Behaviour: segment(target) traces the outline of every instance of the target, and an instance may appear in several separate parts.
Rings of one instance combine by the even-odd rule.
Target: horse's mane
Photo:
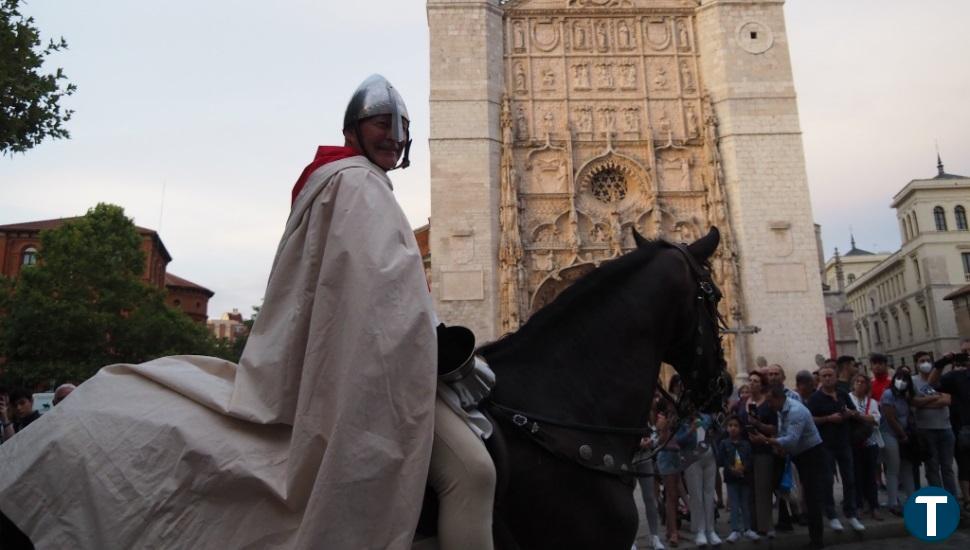
[[[594,318],[601,308],[588,307],[598,300],[602,301],[605,295],[615,291],[618,283],[639,270],[667,247],[661,240],[648,240],[632,251],[617,258],[604,262],[561,292],[554,300],[531,316],[528,321],[515,332],[506,334],[497,340],[481,347],[479,352],[486,356],[504,356],[521,348],[542,349],[545,340],[551,338],[559,339],[570,337],[569,325],[594,323],[607,320]]]

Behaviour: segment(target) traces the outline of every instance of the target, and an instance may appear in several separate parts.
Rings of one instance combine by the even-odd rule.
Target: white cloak
[[[294,204],[274,262],[262,308],[239,364],[200,355],[168,357],[137,365],[107,366],[51,411],[0,447],[0,509],[31,538],[37,548],[260,548],[374,549],[409,548],[422,501],[432,445],[436,370],[436,347],[432,304],[415,238],[384,173],[361,156],[328,163],[313,173]]]

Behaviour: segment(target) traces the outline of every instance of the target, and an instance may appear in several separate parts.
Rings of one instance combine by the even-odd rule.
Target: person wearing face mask
[[[900,369],[893,378],[888,390],[883,392],[880,402],[881,419],[879,427],[884,443],[881,455],[885,469],[887,493],[887,506],[892,514],[902,516],[902,506],[914,490],[913,461],[914,448],[913,435],[914,424],[909,403],[915,395],[910,374],[904,369]]]
[[[928,484],[945,489],[955,496],[959,491],[953,469],[955,437],[951,426],[949,409],[952,399],[950,394],[939,392],[930,381],[930,375],[934,369],[934,364],[929,353],[919,351],[914,357],[917,367],[918,375],[913,378],[913,385],[916,394],[911,403],[915,410],[914,414],[916,429],[928,449],[928,457],[925,462],[925,473]]]

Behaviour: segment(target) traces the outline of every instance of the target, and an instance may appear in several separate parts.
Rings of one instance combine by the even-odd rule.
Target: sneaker
[[[726,537],[725,541],[729,543],[734,543],[738,541],[741,537],[741,533],[737,531],[733,531]]]
[[[695,545],[700,547],[708,545],[708,541],[706,536],[704,532],[698,532],[695,538]]]
[[[659,536],[657,535],[653,535],[652,537],[652,541],[653,549],[656,550],[666,550]]]
[[[710,545],[715,546],[719,546],[722,544],[722,540],[719,537],[714,531],[707,532],[707,538]]]
[[[857,518],[853,517],[852,518],[848,518],[848,522],[854,531],[860,532],[865,530],[865,527]]]
[[[748,529],[744,534],[745,537],[752,541],[759,541],[761,537],[754,531],[750,529]]]
[[[838,518],[834,518],[830,520],[830,528],[837,532],[841,532],[845,529],[844,528],[842,524]]]

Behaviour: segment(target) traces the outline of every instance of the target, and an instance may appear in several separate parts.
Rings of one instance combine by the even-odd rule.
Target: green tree
[[[119,206],[98,204],[83,217],[42,233],[38,264],[23,270],[6,302],[6,313],[0,321],[0,349],[6,356],[6,376],[25,385],[85,380],[105,365],[115,363],[136,363],[171,354],[212,354],[217,347],[206,329],[179,311],[164,305],[164,292],[141,279],[146,264],[140,236],[133,223]]]
[[[23,16],[19,10],[20,0],[0,0],[0,155],[23,152],[39,144],[46,138],[70,138],[64,123],[70,120],[73,110],[63,110],[60,102],[63,97],[71,95],[77,87],[68,81],[62,69],[58,68],[52,73],[46,73],[41,69],[45,59],[49,54],[68,48],[63,36],[57,41],[51,40],[43,48],[33,18]]]

